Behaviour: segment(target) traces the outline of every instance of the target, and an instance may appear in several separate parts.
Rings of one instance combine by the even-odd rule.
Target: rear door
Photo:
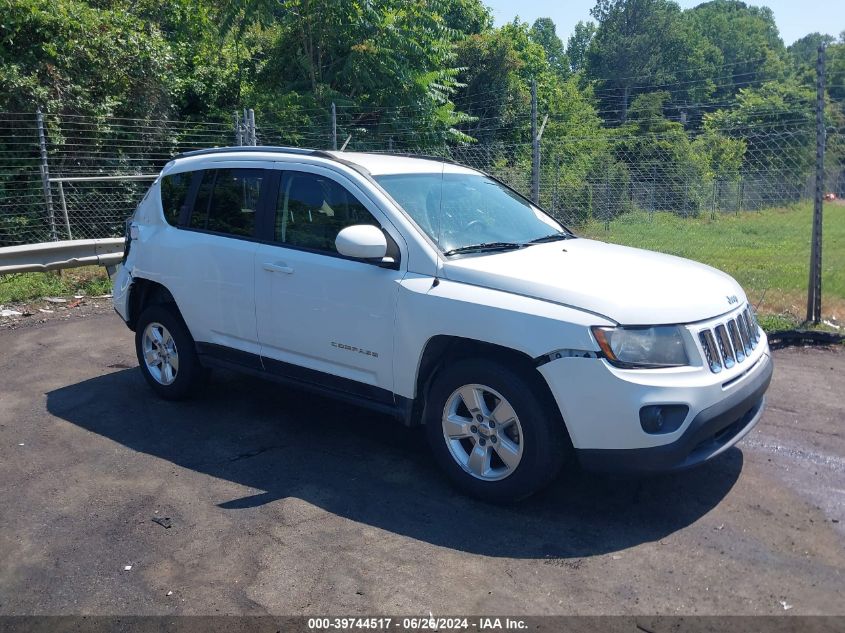
[[[270,238],[257,251],[255,262],[257,328],[265,368],[273,372],[308,381],[326,384],[336,389],[392,404],[393,377],[392,372],[395,311],[403,265],[398,233],[382,213],[353,182],[326,168],[302,165],[282,172]],[[344,257],[337,253],[334,243],[336,235],[343,227],[367,223],[382,227],[388,237],[389,251],[396,263],[392,268]]]
[[[255,162],[220,162],[196,175],[200,180],[189,216],[184,223],[175,277],[169,284],[201,353],[227,354],[233,351],[247,352],[231,359],[259,366],[259,348],[255,315],[255,274],[254,259],[258,246],[256,234],[258,212],[270,192],[267,182],[273,171],[257,168]]]

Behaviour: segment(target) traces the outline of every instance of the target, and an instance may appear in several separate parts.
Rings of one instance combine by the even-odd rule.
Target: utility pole
[[[809,270],[808,296],[806,321],[815,324],[819,323],[821,319],[822,267],[822,233],[824,182],[824,166],[826,135],[824,119],[825,87],[825,48],[823,44],[818,47],[817,68],[816,137],[816,162],[814,208],[812,228],[810,265]]]
[[[539,204],[540,168],[540,149],[538,131],[538,119],[537,88],[536,80],[532,80],[531,85],[531,127],[532,155],[531,178],[532,182],[531,193],[532,200],[535,204]]]
[[[44,127],[43,115],[39,106],[36,113],[36,116],[39,140],[40,156],[40,171],[50,227],[51,238],[54,242],[58,240],[55,222],[54,211],[48,165],[48,160]]]
[[[336,106],[333,101],[331,104],[331,112],[332,134],[332,149],[336,151],[337,149],[337,123]]]

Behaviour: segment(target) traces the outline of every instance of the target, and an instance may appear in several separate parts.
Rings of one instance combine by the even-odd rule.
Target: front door
[[[324,168],[303,166],[294,169],[281,172],[272,243],[262,244],[256,254],[256,317],[262,360],[267,370],[294,378],[328,385],[335,389],[392,404],[392,375],[394,320],[401,270],[340,256],[335,249],[335,236],[345,226],[368,224],[386,227],[386,219],[374,205],[361,202],[366,199],[354,184]],[[399,249],[393,236],[388,238],[395,261],[400,261]]]

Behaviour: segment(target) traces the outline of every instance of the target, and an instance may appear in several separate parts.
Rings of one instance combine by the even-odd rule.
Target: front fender
[[[612,325],[611,321],[597,315],[559,304],[492,289],[446,280],[409,274],[401,283],[397,304],[396,352],[394,361],[395,393],[408,398],[414,398],[420,359],[428,341],[438,335],[454,336],[500,346],[537,358],[557,349],[596,351],[600,350],[588,330],[591,325]]]

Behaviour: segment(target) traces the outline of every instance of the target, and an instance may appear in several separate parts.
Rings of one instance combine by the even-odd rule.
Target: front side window
[[[286,172],[282,180],[278,198],[275,227],[275,241],[292,246],[336,253],[335,240],[339,231],[348,226],[363,224],[379,225],[366,208],[345,188],[331,179],[315,174],[300,172]]]
[[[496,180],[479,173],[417,173],[376,176],[376,180],[434,242],[446,253],[478,245],[491,244],[512,244],[518,247],[548,237],[558,235],[566,237],[570,235],[562,225]]]
[[[205,170],[191,216],[190,227],[240,237],[254,237],[255,220],[262,184],[265,178],[263,170],[255,169],[234,169]]]
[[[162,206],[165,218],[168,223],[174,226],[178,225],[181,214],[186,204],[189,191],[194,172],[185,172],[164,176],[161,180],[160,186]]]

